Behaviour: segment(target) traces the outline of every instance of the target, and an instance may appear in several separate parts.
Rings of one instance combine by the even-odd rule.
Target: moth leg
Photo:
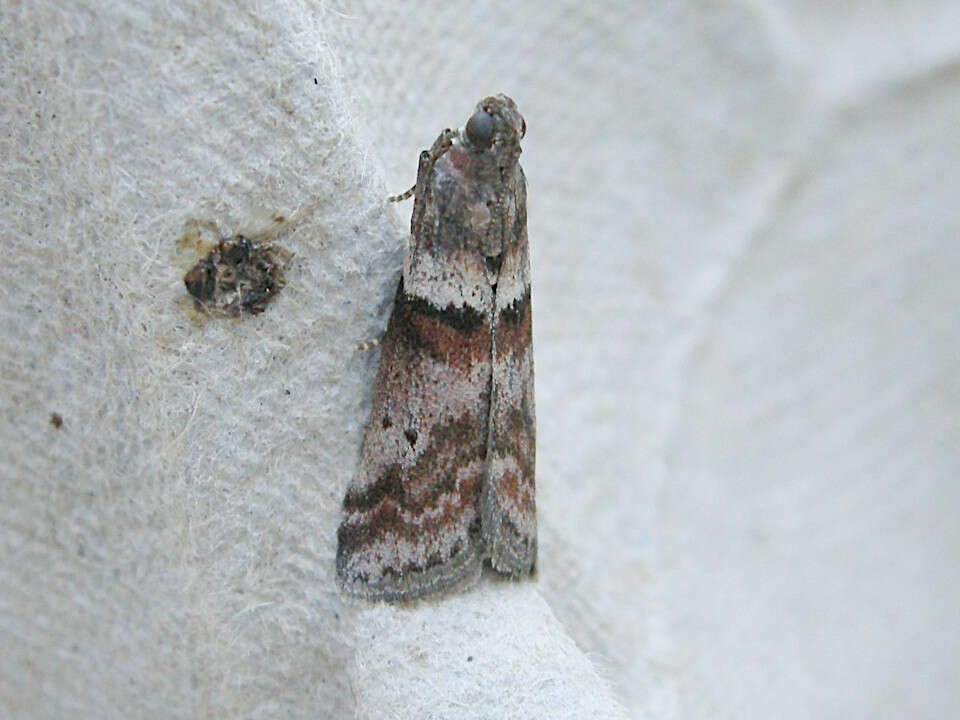
[[[431,168],[442,155],[448,150],[451,145],[453,140],[457,135],[457,131],[449,129],[445,129],[434,143],[430,150],[426,150],[421,153],[420,164],[420,171],[417,177],[427,177]],[[388,202],[400,202],[405,200],[414,195],[419,184],[419,182],[402,193],[397,195],[392,195],[387,198]]]
[[[374,349],[380,345],[382,341],[382,337],[375,338],[360,342],[355,347],[355,352],[362,353],[367,352]]]

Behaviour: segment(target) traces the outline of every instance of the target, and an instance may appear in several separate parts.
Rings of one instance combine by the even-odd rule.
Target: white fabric
[[[0,717],[635,717],[676,718],[947,717],[958,702],[960,522],[960,392],[958,315],[960,264],[959,6],[955,2],[690,4],[668,3],[257,3],[253,9],[215,0],[203,3],[6,3],[0,10],[0,242],[0,548]],[[522,160],[528,179],[537,380],[540,561],[537,583],[511,584],[485,577],[475,591],[410,608],[345,601],[336,592],[332,571],[339,503],[357,459],[377,355],[354,348],[382,332],[401,263],[410,205],[384,201],[414,182],[418,155],[444,127],[461,126],[478,99],[496,91],[513,96],[528,124]],[[195,258],[178,241],[190,220],[214,221],[224,233],[270,231],[294,254],[285,290],[263,315],[241,321],[198,318],[185,297],[181,275]]]

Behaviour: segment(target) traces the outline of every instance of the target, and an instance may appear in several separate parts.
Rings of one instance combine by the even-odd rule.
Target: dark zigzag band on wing
[[[405,292],[404,283],[401,278],[396,295],[388,333],[396,320],[396,329],[409,351],[428,351],[434,359],[447,358],[452,353],[458,357],[482,355],[488,358],[490,350],[490,333],[486,317],[470,306],[439,308],[431,301]]]
[[[436,507],[444,496],[460,491],[455,473],[457,468],[483,455],[483,443],[477,442],[473,418],[464,416],[433,427],[427,440],[427,448],[406,471],[399,462],[385,467],[377,480],[361,491],[348,491],[343,504],[344,510],[349,513],[356,512],[369,513],[368,518],[379,527],[401,533],[409,529],[409,524],[402,519],[401,512],[414,513]],[[412,473],[436,478],[435,484],[421,488],[419,493],[414,493],[412,488],[403,482],[404,475]],[[439,524],[435,518],[426,520],[418,527],[418,531]],[[447,444],[458,450],[448,455],[440,451]]]

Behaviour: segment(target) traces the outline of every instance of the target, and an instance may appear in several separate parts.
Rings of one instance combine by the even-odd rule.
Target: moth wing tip
[[[400,603],[429,599],[443,594],[467,589],[478,581],[482,571],[482,563],[479,554],[473,551],[452,559],[443,565],[421,572],[394,575],[385,580],[372,583],[357,575],[352,575],[345,566],[340,566],[338,550],[337,584],[341,591],[348,596],[373,601],[382,601]]]

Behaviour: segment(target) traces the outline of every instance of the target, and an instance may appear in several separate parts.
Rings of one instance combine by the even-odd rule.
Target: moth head
[[[467,122],[463,134],[468,145],[478,153],[493,147],[496,153],[509,157],[518,157],[520,152],[520,141],[525,134],[525,122],[512,99],[503,94],[484,98],[477,106],[474,113]]]

